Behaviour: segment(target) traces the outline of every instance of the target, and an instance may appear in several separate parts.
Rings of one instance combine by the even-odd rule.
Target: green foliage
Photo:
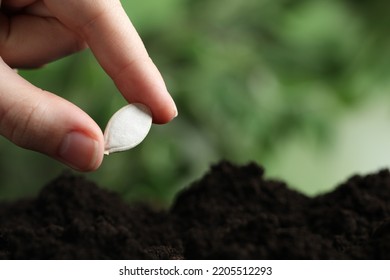
[[[150,136],[134,150],[108,156],[100,169],[88,176],[103,186],[119,192],[129,200],[142,200],[165,205],[170,202],[177,190],[202,175],[210,164],[222,159],[228,159],[239,163],[253,160],[265,165],[272,163],[276,151],[297,137],[306,142],[313,141],[325,150],[332,142],[334,124],[348,110],[389,89],[389,38],[387,34],[388,18],[386,14],[388,4],[384,1],[290,0],[252,0],[206,1],[163,0],[159,1],[122,1],[125,8],[144,41],[150,55],[161,71],[178,106],[180,116],[167,126],[153,126]],[[103,129],[109,118],[125,102],[112,83],[95,61],[91,53],[87,51],[50,64],[39,70],[20,72],[30,81],[38,86],[65,97],[90,114]],[[0,150],[3,159],[0,163],[0,171],[3,177],[0,193],[3,197],[24,196],[35,192],[43,183],[56,176],[64,167],[43,156],[14,147],[2,139]]]

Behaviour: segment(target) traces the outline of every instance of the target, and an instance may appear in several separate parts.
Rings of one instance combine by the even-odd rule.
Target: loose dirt
[[[0,258],[5,259],[390,259],[390,174],[388,170],[365,176],[355,176],[328,193],[314,197],[308,197],[291,189],[283,182],[265,178],[263,169],[253,162],[241,167],[225,161],[213,166],[205,176],[178,193],[171,207],[165,210],[156,210],[146,205],[126,203],[116,194],[103,189],[80,176],[67,172],[45,186],[37,197],[9,203],[0,203]]]

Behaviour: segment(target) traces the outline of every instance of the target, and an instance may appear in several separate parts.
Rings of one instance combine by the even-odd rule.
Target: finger
[[[27,6],[33,3],[39,1],[37,0],[3,0],[3,5],[7,7],[12,7],[14,9],[19,9]]]
[[[97,169],[100,165],[103,157],[104,143],[102,132],[96,123],[86,114],[79,108],[67,101],[53,94],[46,92],[35,87],[23,79],[4,63],[0,57],[0,134],[4,136],[14,143],[24,148],[34,150],[48,155],[80,171],[88,171]]]
[[[23,13],[37,16],[46,17],[52,17],[51,13],[49,11],[46,6],[42,1],[38,0],[3,0],[3,4],[2,6],[8,11],[5,13],[10,12],[14,13],[22,11]],[[1,0],[0,1],[0,7],[1,5]]]
[[[43,2],[39,1],[40,2],[35,2],[31,4],[23,9],[23,12],[27,14],[42,17],[53,17],[49,10],[48,10],[46,6]]]
[[[4,15],[0,15],[0,54],[5,62],[12,67],[17,68],[37,67],[67,55],[78,51],[86,47],[85,42],[76,34],[58,22],[58,20],[52,17],[41,17],[27,14],[14,16],[9,18]]]
[[[159,123],[165,123],[171,120],[177,113],[176,107],[171,97],[166,88],[165,84],[161,75],[149,57],[144,45],[118,0],[75,0],[67,1],[65,6],[63,1],[59,0],[45,0],[48,9],[65,24],[74,31],[79,33],[83,36],[101,65],[114,81],[118,88],[126,99],[130,102],[139,102],[148,105],[152,111],[154,122]]]

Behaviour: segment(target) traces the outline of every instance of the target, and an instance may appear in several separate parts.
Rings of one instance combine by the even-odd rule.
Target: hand
[[[104,142],[101,129],[88,115],[75,105],[51,93],[41,90],[29,83],[12,70],[13,67],[36,67],[80,50],[89,46],[99,63],[113,80],[120,91],[128,102],[140,102],[150,107],[154,123],[166,123],[177,115],[176,107],[166,88],[161,75],[149,57],[142,42],[118,0],[3,0],[0,12],[0,134],[19,146],[46,154],[80,171],[88,171],[98,169],[103,159]]]

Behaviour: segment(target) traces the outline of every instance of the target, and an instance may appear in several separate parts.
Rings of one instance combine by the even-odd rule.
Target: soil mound
[[[204,177],[178,193],[170,209],[158,211],[141,204],[128,205],[116,194],[100,188],[95,184],[71,173],[65,173],[44,187],[36,198],[9,203],[0,203],[0,259],[6,259],[390,259],[390,173],[387,169],[367,176],[354,176],[331,192],[312,198],[306,196],[291,189],[281,181],[266,179],[262,168],[253,163],[241,167],[225,161],[211,167]]]

